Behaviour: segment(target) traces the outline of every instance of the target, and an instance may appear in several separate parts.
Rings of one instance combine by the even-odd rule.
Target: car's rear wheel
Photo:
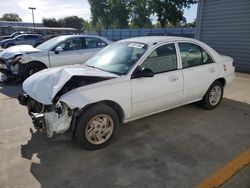
[[[206,109],[214,109],[219,105],[221,101],[223,96],[223,92],[224,86],[220,81],[215,81],[210,87],[204,96],[201,102],[202,107],[204,107]]]
[[[104,104],[96,104],[98,105],[94,105],[83,111],[79,118],[78,118],[74,135],[75,140],[77,144],[86,149],[90,150],[94,150],[102,148],[108,145],[112,140],[117,133],[118,132],[119,124],[119,119],[115,111],[110,107]]]
[[[24,80],[35,73],[40,71],[46,68],[46,66],[41,63],[37,62],[32,62],[27,64],[26,64],[23,70],[23,74],[22,72],[23,78]]]

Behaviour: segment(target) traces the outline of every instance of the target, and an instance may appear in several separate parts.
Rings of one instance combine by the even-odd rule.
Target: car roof
[[[81,37],[90,37],[101,38],[105,38],[100,36],[94,35],[63,35],[61,36],[57,36],[60,37],[68,38]]]
[[[183,37],[167,36],[146,36],[144,37],[138,37],[130,38],[118,41],[119,42],[134,42],[143,43],[149,45],[154,45],[156,43],[164,43],[168,42],[181,40],[196,41],[195,39]]]
[[[31,34],[33,33],[29,34],[25,33],[26,34],[21,34],[15,37],[24,36],[30,35],[35,36],[33,35],[38,36],[43,36],[40,34]]]
[[[106,42],[112,42],[107,39],[107,38],[99,36],[93,35],[60,35],[62,36],[58,36],[56,37],[62,39],[60,40],[72,39],[70,38],[84,37],[93,37],[101,39],[105,41]]]

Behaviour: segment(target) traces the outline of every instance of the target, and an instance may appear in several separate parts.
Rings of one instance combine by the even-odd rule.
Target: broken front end
[[[9,59],[0,58],[0,72],[2,73],[1,77],[1,81],[5,83],[12,83],[17,81],[21,79],[20,73],[22,68],[24,67],[20,66],[20,62],[21,56],[19,55],[13,58]]]
[[[59,137],[60,134],[61,138],[62,139],[67,140],[72,138],[73,132],[73,128],[74,120],[75,119],[74,114],[78,114],[77,113],[70,109],[65,103],[61,102],[55,103],[57,104],[48,105],[44,105],[33,99],[27,95],[25,94],[21,94],[23,95],[19,95],[18,100],[21,105],[27,106],[29,115],[32,119],[35,128],[50,138],[56,138],[55,136]]]

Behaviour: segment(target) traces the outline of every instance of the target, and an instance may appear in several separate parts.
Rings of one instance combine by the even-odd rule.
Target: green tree
[[[183,26],[186,27],[191,28],[195,28],[196,26],[196,21],[188,23],[187,23]]]
[[[169,23],[175,25],[179,22],[183,21],[184,23],[186,20],[184,16],[183,17],[184,8],[189,8],[190,4],[194,4],[196,2],[193,0],[177,0],[173,1],[171,0],[151,0],[151,5],[150,5],[153,11],[157,18],[157,20],[160,24],[161,28],[163,28]]]
[[[106,28],[110,28],[112,24],[112,21],[110,9],[108,2],[108,0],[101,0],[103,1],[97,0],[89,0],[89,3],[91,7],[91,11],[92,23],[95,28],[98,25],[103,25],[105,29]]]
[[[150,5],[150,1],[148,0],[134,0],[130,1],[130,13],[131,25],[134,27],[142,28],[145,27],[152,27],[152,23],[151,22],[150,17],[152,13],[152,11]]]
[[[57,20],[54,18],[44,18],[43,17],[42,22],[45,27],[63,27],[63,23],[59,20]]]
[[[108,2],[110,7],[111,17],[113,22],[112,24],[114,28],[119,28],[121,29],[128,28],[129,12],[130,12],[129,3],[127,0],[109,0]]]
[[[58,20],[61,22],[62,22],[64,28],[65,27],[75,28],[79,30],[81,29],[84,22],[85,21],[81,18],[77,16],[70,16],[66,17],[62,19]]]
[[[5,13],[0,19],[2,21],[11,21],[22,22],[22,20],[19,16],[18,14],[14,13]]]
[[[81,30],[82,27],[84,23],[84,20],[82,18],[75,16],[69,16],[64,18],[63,18],[56,20],[58,19],[52,18],[43,18],[43,20],[42,21],[44,26],[49,27],[68,27],[75,28],[79,30]]]
[[[105,29],[106,28],[113,28],[111,27],[118,28],[128,28],[129,10],[128,2],[125,0],[101,0],[103,1],[97,0],[89,0],[89,3],[91,7],[92,22],[94,26],[99,25],[103,25]]]

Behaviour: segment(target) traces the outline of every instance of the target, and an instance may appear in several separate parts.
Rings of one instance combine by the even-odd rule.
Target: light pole
[[[35,7],[30,7],[28,8],[32,10],[33,26],[35,32],[35,25],[34,18],[34,14],[33,10],[37,10],[36,9]]]

